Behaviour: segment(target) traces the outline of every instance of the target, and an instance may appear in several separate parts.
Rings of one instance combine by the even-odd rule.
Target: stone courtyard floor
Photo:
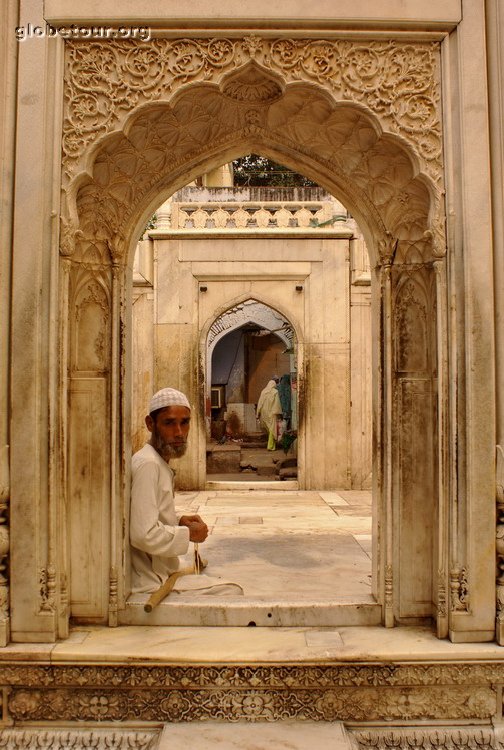
[[[311,491],[256,489],[209,490],[176,494],[178,513],[198,513],[208,524],[210,532],[207,541],[199,547],[200,555],[208,561],[205,575],[240,584],[244,596],[213,596],[174,592],[147,616],[142,609],[148,595],[130,596],[124,622],[128,624],[242,626],[371,625],[380,623],[381,611],[371,593],[371,493],[364,491]],[[192,565],[192,550],[181,567]]]
[[[242,491],[204,491],[193,494],[183,493],[177,496],[178,505],[192,513],[198,513],[209,526],[209,538],[200,547],[200,554],[208,560],[207,575],[222,577],[240,584],[246,597],[259,597],[331,600],[349,597],[368,596],[371,592],[371,493],[358,491],[320,492],[296,491],[279,492],[255,490]]]

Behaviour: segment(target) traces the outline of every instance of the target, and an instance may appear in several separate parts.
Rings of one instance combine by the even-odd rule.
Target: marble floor
[[[69,638],[57,643],[12,643],[0,650],[0,661],[12,661],[56,663],[109,663],[216,664],[361,663],[420,662],[439,663],[457,661],[469,662],[494,661],[502,663],[503,648],[495,643],[454,643],[437,638],[432,628],[427,626],[406,626],[387,628],[380,626],[331,628],[327,627],[259,627],[246,629],[239,627],[160,627],[138,626],[116,627],[76,625],[71,631]]]
[[[261,596],[306,599],[330,599],[368,595],[371,590],[371,493],[354,491],[328,492],[263,492],[256,490],[240,492],[199,492],[194,496],[181,494],[177,496],[178,506],[200,515],[209,526],[209,537],[199,550],[208,561],[207,574],[235,581],[243,587],[245,596]]]
[[[371,594],[371,493],[366,491],[277,491],[257,489],[251,490],[186,492],[177,494],[177,510],[181,513],[198,513],[209,525],[209,537],[198,551],[209,562],[204,574],[241,585],[243,596],[214,597],[172,593],[146,620],[141,610],[146,596],[131,597],[127,622],[131,624],[210,625],[342,625],[377,624],[380,612]],[[181,566],[192,564],[191,552]]]

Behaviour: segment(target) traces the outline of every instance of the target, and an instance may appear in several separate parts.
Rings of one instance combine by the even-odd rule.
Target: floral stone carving
[[[504,681],[503,664],[468,664],[284,666],[255,666],[99,665],[5,665],[0,667],[1,684],[9,687],[3,714],[6,720],[36,722],[87,721],[156,722],[208,720],[212,719],[257,721],[289,719],[303,719],[359,723],[401,721],[488,722],[499,713],[497,685]]]
[[[169,185],[175,187],[211,150],[227,152],[241,142],[260,150],[262,146],[296,154],[311,163],[312,176],[328,174],[327,186],[372,220],[377,241],[395,236],[404,245],[403,254],[422,260],[430,254],[443,255],[445,249],[438,43],[366,42],[366,46],[351,40],[272,40],[255,37],[246,39],[182,40],[157,39],[142,47],[126,42],[89,43],[68,42],[66,58],[64,139],[64,187],[85,170],[93,176],[81,180],[77,200],[79,226],[70,226],[65,216],[62,253],[73,254],[72,242],[80,244],[79,261],[86,258],[122,260],[131,228],[146,204]],[[87,162],[91,146],[102,137],[91,171]],[[432,195],[419,173],[419,167],[432,182]]]
[[[148,101],[166,100],[183,85],[193,81],[217,82],[224,74],[238,69],[251,61],[281,76],[287,82],[310,81],[323,86],[341,101],[359,103],[374,111],[389,129],[413,143],[435,179],[440,179],[442,151],[440,109],[439,42],[365,41],[342,40],[264,39],[255,36],[242,39],[159,39],[140,45],[132,41],[82,42],[66,42],[64,150],[66,168],[70,174],[77,160],[99,136],[118,128],[129,112]],[[278,91],[280,84],[271,76],[269,89]],[[263,93],[250,94],[249,100],[262,99]],[[228,87],[233,79],[228,78]]]

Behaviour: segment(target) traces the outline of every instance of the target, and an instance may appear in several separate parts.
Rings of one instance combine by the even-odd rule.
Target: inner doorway
[[[342,205],[317,185],[299,192],[281,188],[262,191],[244,185],[237,201],[234,186],[212,187],[196,184],[175,193],[157,217],[169,216],[169,224],[149,232],[156,260],[155,317],[159,333],[152,339],[163,344],[154,352],[156,388],[180,376],[180,364],[191,360],[180,330],[199,334],[199,434],[204,433],[205,484],[196,491],[191,478],[184,487],[182,468],[177,467],[177,508],[180,513],[199,513],[212,529],[202,551],[209,562],[208,573],[243,585],[244,597],[222,600],[171,598],[145,623],[202,624],[209,618],[216,624],[305,625],[315,611],[318,625],[377,624],[382,614],[371,587],[371,491],[352,491],[353,481],[370,480],[371,456],[366,470],[351,471],[358,441],[353,441],[352,421],[359,413],[358,438],[363,443],[363,412],[370,424],[370,374],[366,400],[358,397],[366,382],[362,372],[371,370],[370,300],[371,280],[367,251],[357,224]],[[256,416],[262,390],[283,375],[289,375],[291,403],[280,414],[296,443],[286,456],[281,446],[270,453]],[[280,476],[281,469],[305,470],[307,463],[311,473],[309,489],[294,476]],[[144,622],[136,597],[129,600],[128,622]],[[139,309],[139,329],[145,331],[146,314]],[[358,331],[352,350],[351,330]],[[146,276],[138,279],[145,292]],[[286,459],[291,465],[277,466]]]
[[[210,330],[207,343],[207,422],[208,426],[206,455],[207,483],[234,482],[271,482],[297,479],[297,456],[298,426],[296,337],[289,321],[267,305],[250,299],[220,315]]]

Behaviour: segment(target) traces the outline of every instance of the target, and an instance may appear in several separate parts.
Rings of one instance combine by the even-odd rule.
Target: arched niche
[[[363,229],[373,266],[374,371],[374,494],[376,499],[374,594],[383,607],[383,624],[436,617],[440,636],[447,634],[448,549],[434,519],[445,521],[446,505],[440,496],[436,458],[429,466],[430,475],[419,479],[419,493],[430,492],[437,511],[415,564],[398,558],[398,547],[411,531],[412,499],[396,479],[406,473],[403,425],[419,411],[429,410],[427,421],[436,437],[443,404],[437,404],[433,371],[428,373],[430,400],[416,400],[414,387],[398,406],[405,378],[396,367],[399,329],[423,322],[419,309],[426,309],[422,341],[433,341],[444,324],[432,302],[433,287],[438,297],[444,295],[444,228],[436,56],[432,45],[420,44],[408,52],[425,62],[422,87],[413,95],[389,89],[400,44],[371,45],[368,52],[346,44],[347,66],[342,64],[343,76],[329,63],[330,75],[314,68],[318,42],[295,40],[290,49],[262,39],[256,51],[248,40],[242,64],[222,63],[234,41],[221,46],[221,56],[211,60],[209,43],[184,42],[192,51],[201,50],[201,65],[181,79],[176,67],[162,68],[171,83],[157,99],[144,100],[160,81],[153,62],[153,79],[145,83],[145,71],[130,45],[71,47],[69,83],[67,120],[72,138],[67,133],[64,187],[67,202],[61,231],[62,300],[83,268],[106,278],[110,307],[110,389],[107,394],[108,432],[92,433],[96,445],[106,441],[111,453],[111,475],[108,487],[101,486],[102,515],[109,530],[108,545],[101,544],[102,555],[89,555],[85,565],[103,590],[108,587],[108,606],[101,599],[87,616],[95,622],[117,623],[128,592],[128,574],[124,562],[128,544],[128,359],[129,338],[128,283],[132,252],[140,227],[157,203],[202,172],[254,150],[310,176],[348,206]],[[112,105],[118,117],[109,119],[95,109],[95,133],[81,128],[80,147],[71,124],[75,114],[75,80],[84,80],[96,102],[108,86],[116,87],[116,70],[122,70],[125,86],[137,94]],[[191,398],[200,405],[198,420],[204,412],[201,363],[195,357],[185,364]],[[421,278],[431,289],[425,303],[415,301],[420,297],[400,292],[403,278]],[[86,58],[92,52],[107,59],[108,77],[86,78]],[[70,297],[62,337],[73,337],[76,309]],[[416,597],[416,568],[419,564],[429,574],[424,590]],[[427,448],[420,434],[409,446],[408,461]],[[80,451],[80,437],[64,433],[68,454]],[[60,513],[76,502],[69,484]],[[378,82],[374,88],[369,85],[370,65]],[[62,556],[61,566],[71,574],[69,561]],[[69,612],[77,612],[76,602],[70,601]],[[407,602],[400,595],[406,590],[412,594]],[[380,63],[388,70],[385,81]]]

